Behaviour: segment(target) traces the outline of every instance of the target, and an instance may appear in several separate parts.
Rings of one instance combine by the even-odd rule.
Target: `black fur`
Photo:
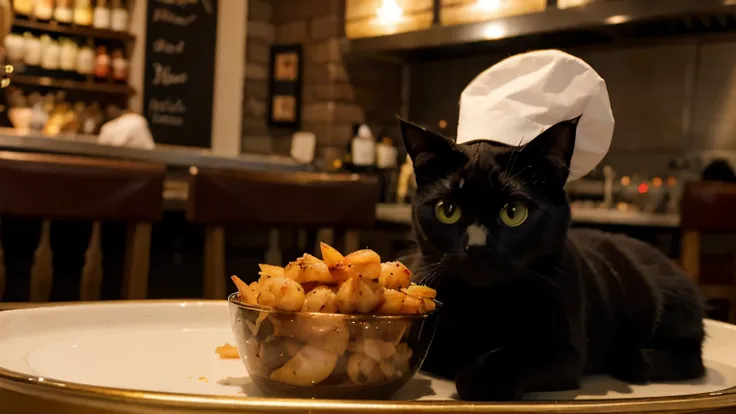
[[[444,303],[440,324],[423,369],[455,380],[459,396],[466,400],[516,400],[529,391],[551,391],[577,388],[582,375],[600,373],[635,383],[692,379],[705,375],[701,354],[704,310],[697,288],[677,266],[657,250],[637,240],[590,230],[569,230],[571,211],[564,189],[575,141],[576,121],[558,123],[521,148],[482,141],[458,145],[448,138],[400,120],[405,145],[414,163],[418,186],[413,208],[413,224],[420,250],[415,270],[418,280],[438,289],[438,299]],[[522,201],[529,209],[528,219],[518,227],[508,227],[499,222],[499,210],[512,201]],[[434,207],[439,200],[451,201],[462,209],[462,218],[455,224],[442,224],[435,216]],[[468,246],[467,228],[471,225],[486,227],[486,244]]]

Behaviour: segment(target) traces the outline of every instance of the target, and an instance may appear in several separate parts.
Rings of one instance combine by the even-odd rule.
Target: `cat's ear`
[[[418,182],[437,178],[441,175],[449,173],[461,166],[467,159],[456,143],[449,138],[397,117],[400,127],[401,133],[406,150],[412,161]]]
[[[564,121],[554,125],[545,131],[523,147],[522,152],[526,157],[531,157],[536,161],[541,161],[547,164],[560,183],[564,185],[569,175],[571,162],[575,146],[577,125],[579,120],[579,117],[569,121]]]

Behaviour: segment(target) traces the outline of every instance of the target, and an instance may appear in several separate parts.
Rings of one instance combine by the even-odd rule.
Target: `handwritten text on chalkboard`
[[[214,54],[216,38],[217,0],[148,0],[148,27],[146,51],[146,70],[144,106],[155,140],[162,143],[210,147],[212,99],[214,79]]]

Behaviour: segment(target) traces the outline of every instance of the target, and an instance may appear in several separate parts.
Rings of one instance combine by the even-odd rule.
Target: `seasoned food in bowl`
[[[323,260],[307,255],[283,268],[261,264],[260,280],[249,285],[234,277],[239,292],[229,297],[232,328],[239,355],[255,384],[265,392],[282,396],[328,398],[387,398],[414,376],[421,366],[429,348],[436,324],[438,306],[433,289],[412,284],[409,270],[399,262],[381,263],[377,253],[367,250],[344,256],[323,243]]]

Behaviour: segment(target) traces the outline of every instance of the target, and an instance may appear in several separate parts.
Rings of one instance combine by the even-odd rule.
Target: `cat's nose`
[[[467,227],[465,237],[465,249],[468,254],[472,251],[478,250],[483,251],[488,250],[488,239],[489,233],[486,227],[483,225],[475,223]]]

